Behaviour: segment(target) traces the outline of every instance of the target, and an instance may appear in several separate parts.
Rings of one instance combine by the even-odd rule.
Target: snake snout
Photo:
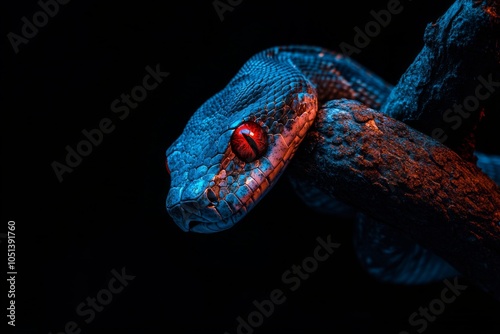
[[[222,230],[218,223],[222,218],[217,208],[219,200],[212,189],[209,188],[195,199],[186,199],[179,202],[174,205],[166,208],[175,222],[184,232],[212,233]]]
[[[196,224],[195,218],[196,220],[199,216],[199,212],[198,205],[196,202],[185,202],[181,204],[183,205],[178,205],[169,210],[169,212],[174,221],[183,231],[187,232],[194,227]]]

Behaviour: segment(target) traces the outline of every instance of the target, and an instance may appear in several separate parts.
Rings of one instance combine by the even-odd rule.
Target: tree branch
[[[373,218],[394,227],[418,243],[434,252],[485,289],[493,293],[500,299],[500,188],[474,164],[464,160],[449,148],[401,122],[351,100],[330,101],[320,110],[315,123],[306,136],[289,168],[290,172],[300,176],[326,193],[350,205]]]
[[[466,160],[475,161],[473,154],[475,144],[474,132],[478,124],[485,114],[499,111],[498,94],[500,90],[500,0],[481,1],[469,0],[457,0],[437,22],[428,25],[424,35],[425,46],[401,78],[381,110],[385,114],[402,121],[438,140],[454,150]]]
[[[499,110],[500,68],[500,0],[457,0],[438,21],[427,26],[424,37],[425,46],[401,78],[382,108],[382,112],[391,117],[360,107],[357,103],[344,101],[326,105],[335,109],[330,116],[323,110],[314,127],[299,150],[291,167],[291,171],[309,179],[318,188],[375,219],[395,227],[416,242],[436,253],[500,300],[500,191],[497,185],[470,162],[474,162],[475,132],[479,123],[485,114]]]

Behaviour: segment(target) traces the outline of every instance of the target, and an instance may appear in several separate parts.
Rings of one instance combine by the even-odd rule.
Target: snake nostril
[[[214,204],[218,202],[218,198],[214,191],[210,188],[206,190],[206,195],[209,201],[213,203],[211,204]]]

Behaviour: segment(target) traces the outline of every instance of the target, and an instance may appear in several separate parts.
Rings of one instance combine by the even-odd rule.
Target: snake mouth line
[[[199,232],[203,231],[205,232],[212,229],[210,228],[211,224],[207,224],[207,223],[195,220],[193,220],[188,223],[188,230],[187,228],[186,232]],[[213,230],[214,233],[219,231],[217,230]]]
[[[229,228],[234,225],[235,222],[232,215],[226,218],[223,217],[215,205],[210,205],[211,214],[212,216],[216,215],[217,220],[208,220],[203,214],[203,209],[197,209],[198,205],[196,201],[186,201],[168,208],[168,210],[177,226],[185,232],[210,233],[218,232]]]
[[[238,221],[233,218],[242,212],[246,212],[246,208],[243,207],[233,212],[229,217],[225,218],[222,216],[216,206],[212,206],[211,209],[215,211],[220,220],[216,221],[207,220],[202,214],[198,215],[192,215],[188,220],[184,220],[180,222],[176,222],[179,227],[185,232],[206,233],[213,233],[220,232],[226,230],[230,228]]]
[[[185,232],[208,233],[214,233],[229,229],[235,225],[240,219],[244,217],[247,212],[258,203],[265,193],[271,189],[282,173],[283,168],[274,168],[265,178],[266,182],[262,182],[245,198],[236,197],[238,202],[236,206],[229,204],[229,206],[238,209],[230,211],[228,215],[224,216],[218,207],[218,204],[210,204],[206,207],[200,207],[201,196],[195,199],[182,202],[167,208],[175,223]],[[210,214],[204,214],[204,210],[210,210]],[[287,165],[285,161],[282,161],[283,165]],[[221,202],[226,200],[222,198]],[[212,217],[207,218],[208,215]]]

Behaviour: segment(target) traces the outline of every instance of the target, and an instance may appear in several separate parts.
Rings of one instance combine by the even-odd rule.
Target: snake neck
[[[293,45],[289,46],[280,46],[269,49],[256,56],[259,57],[263,56],[276,59],[280,63],[287,63],[296,68],[315,86],[320,104],[330,100],[344,98],[357,100],[371,108],[378,110],[388,97],[393,87],[378,76],[352,59],[341,54],[320,47],[299,45]]]

